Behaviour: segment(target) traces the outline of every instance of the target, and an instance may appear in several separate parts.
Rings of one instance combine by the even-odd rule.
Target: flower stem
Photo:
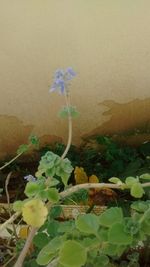
[[[68,138],[67,145],[61,157],[63,159],[65,158],[70,148],[72,139],[72,119],[70,111],[70,97],[69,92],[67,93],[65,93],[65,98],[66,106],[68,110]]]

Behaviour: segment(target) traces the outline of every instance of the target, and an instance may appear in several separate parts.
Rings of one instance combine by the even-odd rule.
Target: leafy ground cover
[[[134,177],[141,174],[150,172],[150,142],[144,143],[136,147],[126,146],[113,140],[113,138],[104,136],[96,136],[94,139],[94,148],[89,142],[85,143],[80,147],[76,147],[72,145],[68,153],[68,158],[72,163],[72,167],[82,167],[88,176],[94,175],[98,176],[99,182],[107,182],[110,177],[119,177],[123,181],[128,176],[132,176]],[[10,171],[12,172],[10,181],[9,182],[9,192],[11,201],[21,198],[21,199],[25,197],[24,193],[24,189],[26,182],[23,178],[30,173],[34,175],[37,169],[40,157],[50,150],[59,155],[64,151],[65,145],[61,143],[57,143],[52,145],[48,144],[42,148],[34,150],[30,156],[30,158],[28,154],[22,158],[16,161],[0,172],[1,179],[0,180],[0,188],[5,188],[5,183],[6,177]],[[75,176],[73,171],[68,183],[75,184]],[[1,202],[7,202],[6,194],[4,189],[1,198]],[[119,197],[121,199],[124,197],[131,199],[127,192],[123,192]],[[9,159],[5,159],[4,162],[9,161]],[[148,190],[147,195],[150,194]],[[1,160],[1,166],[3,163]]]
[[[125,180],[125,172],[130,176],[140,175],[144,172],[149,172],[150,167],[148,154],[150,154],[145,143],[138,147],[126,147],[121,144],[114,142],[112,138],[101,136],[95,138],[97,145],[94,149],[88,145],[78,148],[72,145],[67,157],[72,161],[72,165],[79,170],[76,177],[76,173],[73,169],[69,183],[80,184],[88,182],[107,182],[110,177],[119,177],[123,183]],[[9,182],[9,190],[10,202],[19,199],[25,199],[24,189],[26,182],[23,177],[29,173],[34,174],[37,168],[38,162],[40,157],[50,150],[59,155],[61,155],[64,149],[64,144],[57,144],[53,145],[48,145],[35,151],[29,161],[25,159],[29,158],[26,155],[23,160],[19,160],[1,172],[1,187],[5,188],[5,180],[8,173],[12,172],[12,176]],[[66,198],[64,204],[91,204],[91,211],[94,204],[107,205],[108,207],[117,206],[121,208],[123,213],[127,216],[129,216],[129,209],[130,205],[133,201],[133,197],[126,191],[113,190],[111,195],[109,190],[104,192],[102,190],[96,192],[91,190],[89,203],[89,196],[86,190],[83,189],[71,195],[71,197]],[[41,266],[35,261],[35,257],[39,254],[40,249],[45,245],[45,247],[52,238],[60,235],[57,231],[59,227],[61,228],[68,229],[73,222],[64,221],[58,216],[61,210],[61,206],[60,209],[52,210],[50,215],[51,219],[48,228],[48,236],[43,232],[45,225],[41,229],[34,239],[33,243],[34,247],[34,252],[30,252],[23,266]],[[150,249],[148,244],[144,247],[139,247],[122,254],[121,259],[121,265],[116,258],[115,262],[115,266],[130,266],[136,267],[145,262],[145,265],[141,265],[141,266],[149,267],[149,256],[147,252]],[[15,236],[12,236],[10,241],[0,238],[1,260],[2,264],[7,262],[16,253],[22,249],[25,239],[19,239],[16,244]],[[8,210],[4,210],[0,217],[1,224],[10,217]],[[5,190],[1,194],[1,202],[7,202],[7,198]],[[149,190],[143,197],[143,200],[149,199]],[[120,160],[124,162],[123,166],[114,168],[114,165],[119,166]],[[63,190],[63,184],[60,184],[58,189]],[[106,264],[108,259],[104,257],[103,259]],[[140,162],[140,165],[135,163],[135,161]],[[91,176],[93,180],[89,181]],[[63,234],[62,230],[58,230]],[[10,264],[11,267],[12,262]]]

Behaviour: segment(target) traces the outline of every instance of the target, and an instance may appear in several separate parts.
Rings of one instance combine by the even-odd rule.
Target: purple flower
[[[69,84],[69,81],[73,79],[76,75],[76,74],[72,68],[70,67],[69,66],[66,70],[60,69],[56,70],[55,74],[54,75],[54,81],[50,90],[50,92],[57,91],[58,91],[62,94],[64,94],[64,93],[67,88]]]
[[[72,68],[70,67],[69,66],[66,70],[66,75],[68,80],[70,80],[76,76],[76,74]]]
[[[29,174],[30,175],[25,176],[24,179],[29,182],[36,182],[37,180],[35,177]]]

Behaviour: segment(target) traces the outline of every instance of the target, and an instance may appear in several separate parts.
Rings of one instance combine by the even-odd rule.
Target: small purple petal
[[[69,66],[66,70],[66,72],[68,72],[72,77],[76,76],[76,74],[72,68],[70,67]]]
[[[51,88],[50,88],[49,92],[59,91],[62,94],[64,94],[65,90],[68,90],[69,81],[73,79],[76,74],[72,68],[70,67],[69,66],[66,70],[60,69],[56,70],[54,76],[54,81]]]
[[[30,175],[28,175],[24,177],[25,180],[29,182],[36,182],[37,180],[34,176]]]

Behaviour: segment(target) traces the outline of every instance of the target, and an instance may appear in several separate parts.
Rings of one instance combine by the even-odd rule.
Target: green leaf
[[[58,202],[60,197],[57,189],[55,188],[49,188],[47,191],[47,196],[48,200],[53,202],[54,203]]]
[[[92,237],[90,238],[84,238],[81,242],[81,243],[84,247],[89,248],[90,246],[95,247],[97,247],[99,244],[100,243],[98,238],[94,238]]]
[[[59,184],[61,182],[56,179],[52,177],[48,177],[46,181],[46,185],[50,186],[48,187],[53,187]]]
[[[131,217],[127,218],[128,217],[124,218],[125,223],[124,227],[124,231],[127,233],[128,233],[132,236],[137,234],[140,230],[140,226],[139,222],[135,220]]]
[[[149,209],[145,212],[143,216],[145,221],[150,224],[150,206]]]
[[[108,266],[109,262],[109,259],[106,255],[102,254],[98,256],[97,256],[94,261],[94,267],[103,267]]]
[[[124,231],[124,225],[120,223],[115,223],[115,225],[114,223],[110,229],[109,228],[108,237],[108,242],[110,242],[112,244],[123,245],[127,245],[132,243],[132,236]]]
[[[71,221],[61,222],[59,225],[58,232],[61,233],[68,233],[74,231],[75,227],[74,221],[73,220],[69,220]]]
[[[115,184],[122,184],[122,182],[119,178],[115,177],[113,177],[109,179],[109,181]]]
[[[131,188],[131,195],[136,198],[140,198],[144,195],[142,194],[145,194],[144,190],[141,184],[137,182],[138,183],[134,183]]]
[[[66,173],[62,171],[61,170],[60,176],[62,181],[65,186],[67,186],[68,181],[70,176],[70,174]]]
[[[33,240],[33,244],[37,247],[41,249],[46,245],[48,244],[49,240],[48,235],[45,233],[37,233],[34,238]]]
[[[21,212],[24,202],[19,200],[17,202],[16,200],[13,204],[13,210],[16,212]]]
[[[41,199],[45,201],[46,199],[47,201],[47,191],[45,190],[40,190],[38,193],[38,195]]]
[[[106,228],[100,228],[100,230],[98,232],[97,236],[99,237],[99,241],[102,242],[107,242],[108,240],[108,229]]]
[[[133,202],[131,205],[131,208],[137,211],[141,212],[145,212],[149,207],[148,203],[145,201],[135,201],[137,202]]]
[[[94,214],[87,214],[83,215],[79,215],[75,223],[77,228],[80,229],[78,230],[84,233],[92,234],[96,234],[99,228],[99,221],[98,216],[97,216]]]
[[[57,168],[53,167],[51,168],[45,169],[45,173],[47,177],[53,177],[55,175],[56,169]]]
[[[39,145],[39,138],[37,136],[33,135],[29,136],[29,143],[31,143],[31,144],[36,146]]]
[[[58,230],[60,223],[57,221],[54,220],[47,223],[47,233],[52,237],[56,237],[54,236],[58,235]]]
[[[137,179],[133,177],[127,177],[125,181],[126,185],[129,187],[130,187],[136,183],[137,183]]]
[[[118,256],[119,258],[126,249],[126,245],[119,245],[108,243],[107,243],[102,250],[102,254],[103,253],[107,255],[113,257],[111,256],[116,256],[114,257]]]
[[[40,252],[38,255],[37,259],[37,263],[40,265],[47,265],[55,256],[62,245],[62,241],[61,237],[56,237],[50,241]]]
[[[150,223],[148,223],[145,221],[144,220],[141,224],[141,229],[145,234],[150,236]]]
[[[27,144],[23,144],[21,145],[20,145],[17,151],[17,154],[21,154],[27,152],[29,149],[29,145]]]
[[[36,195],[39,191],[40,187],[38,183],[34,182],[28,182],[26,185],[25,191],[24,191],[27,197],[32,197]]]
[[[25,261],[23,266],[26,267],[38,267],[40,266],[36,263],[35,259],[33,259]]]
[[[147,173],[140,175],[139,178],[142,179],[146,180],[150,180],[150,174],[148,173]]]
[[[117,251],[118,247],[116,244],[111,244],[107,242],[105,246],[103,247],[102,251],[103,253],[108,255],[109,256],[116,256],[117,255]]]
[[[122,209],[117,207],[114,207],[110,208],[103,212],[99,217],[100,226],[101,225],[106,227],[110,227],[113,223],[120,222],[123,220],[123,216]]]
[[[50,211],[49,214],[50,219],[53,219],[57,218],[61,215],[62,211],[63,211],[61,206],[53,206]]]
[[[87,252],[86,248],[85,248],[78,242],[73,240],[69,240],[65,242],[64,243],[64,244],[60,251],[59,256],[59,262],[66,267],[79,267],[83,266],[86,262],[87,256]]]
[[[79,114],[79,113],[76,108],[77,107],[71,106],[70,105],[69,110],[67,109],[69,108],[65,106],[65,108],[64,106],[60,112],[59,111],[59,116],[63,118],[69,117],[68,116],[70,112],[71,117],[73,118],[78,116]]]
[[[57,174],[60,178],[61,176],[61,179],[64,185],[66,186],[71,173],[73,169],[73,168],[69,159],[65,158],[66,159],[61,160],[59,164],[56,169],[56,176]]]

